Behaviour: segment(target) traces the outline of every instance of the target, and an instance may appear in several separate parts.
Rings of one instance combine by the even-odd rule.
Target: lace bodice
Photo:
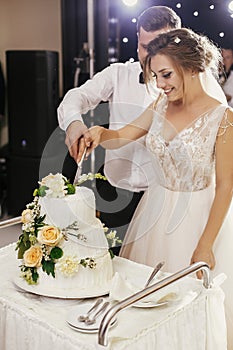
[[[197,191],[205,188],[210,185],[214,176],[215,154],[215,143],[218,130],[227,106],[220,105],[212,109],[200,116],[187,127],[181,131],[171,140],[167,142],[163,137],[162,133],[165,113],[167,105],[166,98],[163,98],[157,105],[152,124],[150,129],[147,135],[146,142],[147,147],[153,155],[153,160],[155,163],[155,169],[158,175],[158,180],[161,185],[173,191]]]

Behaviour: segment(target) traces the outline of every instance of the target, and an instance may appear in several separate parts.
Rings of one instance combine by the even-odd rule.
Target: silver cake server
[[[163,266],[164,266],[165,262],[161,262],[157,264],[149,277],[144,287],[144,288],[148,287],[150,283],[155,276],[160,270]]]

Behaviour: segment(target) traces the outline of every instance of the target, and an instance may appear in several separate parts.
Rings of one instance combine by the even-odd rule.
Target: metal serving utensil
[[[148,279],[144,287],[144,288],[148,287],[150,283],[155,276],[160,270],[164,265],[166,263],[163,261],[159,263],[155,266],[155,267]]]
[[[88,310],[86,314],[82,315],[79,316],[78,319],[79,322],[85,322],[96,309],[103,301],[103,298],[99,298],[92,307]]]
[[[109,304],[109,302],[105,302],[102,306],[93,316],[89,316],[85,321],[85,324],[90,325],[94,324],[96,321],[97,317],[103,313],[105,311]]]

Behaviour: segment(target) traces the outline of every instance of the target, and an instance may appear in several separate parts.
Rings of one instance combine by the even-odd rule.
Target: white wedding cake
[[[65,177],[60,174],[54,175],[50,174],[39,183],[40,187],[34,192],[35,198],[33,202],[27,205],[27,209],[22,214],[23,232],[17,243],[18,257],[22,260],[21,269],[21,277],[34,289],[39,288],[42,294],[64,296],[77,296],[99,291],[108,292],[113,273],[112,260],[109,251],[109,246],[104,226],[96,216],[95,199],[94,192],[89,188],[71,185]],[[115,237],[111,232],[110,236]]]

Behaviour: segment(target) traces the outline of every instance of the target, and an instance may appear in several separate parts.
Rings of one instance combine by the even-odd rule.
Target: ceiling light
[[[131,6],[129,7],[136,5],[137,1],[138,0],[122,0],[123,2],[126,6]]]

